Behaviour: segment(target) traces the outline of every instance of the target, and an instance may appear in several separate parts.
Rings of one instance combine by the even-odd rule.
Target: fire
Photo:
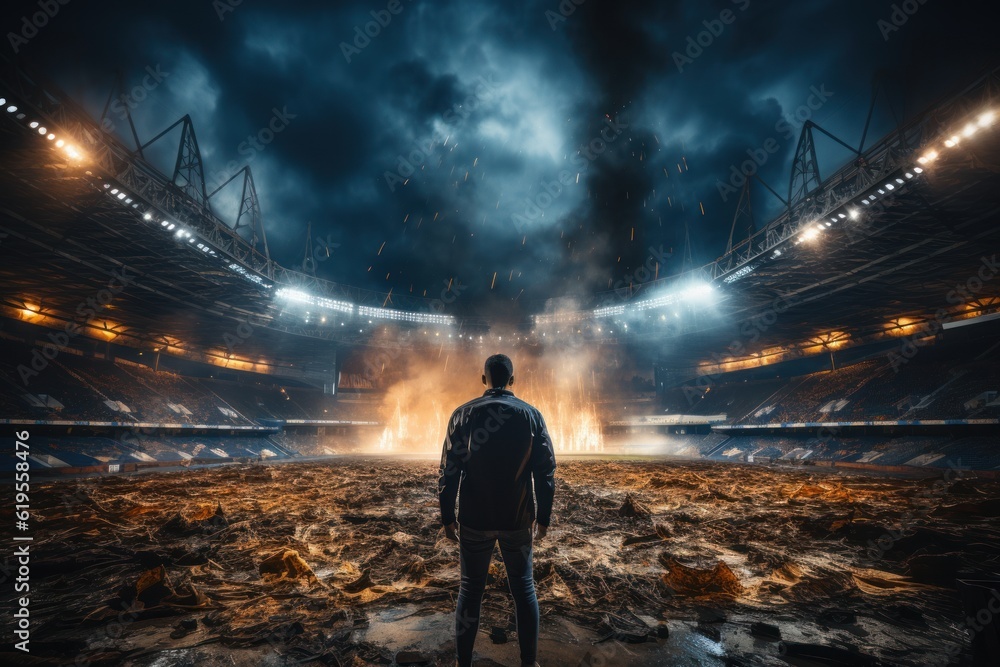
[[[564,399],[548,400],[542,399],[534,404],[541,411],[556,450],[564,452],[603,452],[604,446],[601,422],[594,404],[580,404]],[[437,452],[444,440],[449,412],[445,412],[444,406],[436,405],[434,410],[425,413],[417,409],[408,410],[398,401],[388,417],[388,422],[376,440],[375,449],[380,452]]]
[[[475,354],[457,364],[452,357],[450,367],[447,358],[437,359],[414,353],[399,365],[407,369],[406,375],[389,384],[382,403],[383,430],[368,446],[371,451],[439,454],[446,434],[447,421],[454,409],[483,393],[478,371],[480,354]],[[539,356],[516,361],[514,394],[540,409],[557,452],[602,452],[604,448],[601,416],[596,406],[597,388],[592,370],[575,360],[567,364],[565,358]]]

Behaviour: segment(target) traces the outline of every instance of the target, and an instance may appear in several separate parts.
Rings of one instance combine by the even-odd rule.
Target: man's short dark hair
[[[501,354],[496,354],[489,357],[485,363],[485,373],[493,388],[500,388],[506,386],[513,374],[513,365],[511,360],[507,355]]]

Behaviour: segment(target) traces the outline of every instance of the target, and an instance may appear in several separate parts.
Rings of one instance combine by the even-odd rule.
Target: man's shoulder
[[[472,399],[462,404],[453,410],[452,415],[452,419],[454,419],[461,416],[479,404],[483,403],[486,397],[480,396]]]
[[[540,413],[538,409],[531,404],[516,396],[510,394],[501,396],[493,396],[485,395],[473,398],[455,409],[452,414],[452,418],[460,417],[476,409],[488,409],[499,403],[512,406],[536,416],[540,418]]]

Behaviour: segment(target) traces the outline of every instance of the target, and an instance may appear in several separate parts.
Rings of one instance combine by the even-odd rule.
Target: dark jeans
[[[539,628],[539,613],[533,578],[532,561],[532,532],[530,528],[516,531],[480,531],[460,526],[461,583],[456,612],[456,649],[458,664],[462,667],[471,665],[474,645],[480,622],[480,612],[488,571],[495,545],[498,540],[506,571],[509,588],[514,600],[516,616],[516,624],[522,665],[535,665]]]

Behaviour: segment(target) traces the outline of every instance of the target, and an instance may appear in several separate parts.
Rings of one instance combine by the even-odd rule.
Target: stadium
[[[909,109],[878,137],[884,92],[874,86],[857,140],[847,140],[811,118],[800,122],[783,165],[765,141],[717,182],[727,198],[728,241],[703,265],[693,260],[690,239],[669,249],[651,241],[628,270],[616,269],[604,290],[547,293],[490,311],[466,307],[477,288],[454,276],[409,292],[330,278],[326,262],[335,246],[308,228],[304,253],[273,252],[267,241],[281,235],[249,163],[222,171],[198,145],[204,129],[188,114],[146,136],[116,87],[102,110],[25,59],[4,57],[0,74],[0,410],[14,541],[3,571],[5,583],[20,583],[16,548],[30,548],[30,588],[5,587],[4,605],[11,608],[9,664],[244,664],[409,665],[454,664],[454,606],[459,587],[457,546],[447,542],[437,511],[438,466],[451,410],[482,392],[479,375],[486,356],[502,351],[514,359],[515,391],[544,414],[558,461],[552,533],[535,547],[534,573],[541,611],[539,664],[911,665],[992,664],[1000,652],[997,515],[1000,503],[1000,66],[956,72],[923,107]],[[495,556],[484,599],[475,664],[516,664],[518,636],[505,572]],[[526,240],[552,200],[581,177],[557,173],[529,198]],[[630,108],[588,122],[590,136],[604,127],[638,125],[638,111]],[[276,112],[260,143],[270,143],[289,121]],[[773,188],[761,175],[766,161],[788,184]]]

